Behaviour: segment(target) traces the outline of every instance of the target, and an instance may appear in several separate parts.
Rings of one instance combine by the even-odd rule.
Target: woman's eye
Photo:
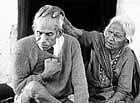
[[[114,32],[112,31],[107,31],[112,34]]]
[[[119,38],[121,38],[119,35],[115,34],[114,33],[114,37]]]
[[[120,39],[124,37],[124,35],[122,35],[122,34],[118,32],[119,33],[114,34],[115,37],[120,38]]]

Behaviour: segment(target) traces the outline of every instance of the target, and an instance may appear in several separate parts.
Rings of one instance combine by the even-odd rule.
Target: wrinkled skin
[[[115,50],[121,48],[123,45],[124,47],[125,39],[126,41],[125,32],[123,30],[122,25],[116,22],[114,22],[114,24],[113,22],[109,28],[108,28],[106,33],[104,34],[105,38],[105,47],[106,47],[111,50]]]
[[[56,34],[58,34],[57,31],[57,24],[56,20],[50,19],[52,18],[47,18],[47,21],[46,18],[42,18],[40,19],[36,22],[35,33],[36,41],[38,45],[41,50],[47,50],[51,47],[56,43],[56,39],[58,35]]]

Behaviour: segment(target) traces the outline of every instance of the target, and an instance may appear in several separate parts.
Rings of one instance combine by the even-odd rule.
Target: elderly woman
[[[132,42],[132,36],[134,35],[135,27],[133,23],[128,17],[124,16],[117,16],[113,18],[112,19],[109,24],[105,29],[103,34],[96,31],[89,32],[75,28],[74,27],[70,30],[74,32],[73,33],[69,33],[78,38],[79,41],[81,45],[87,48],[90,48],[91,52],[91,55],[89,63],[87,70],[88,87],[89,89],[90,99],[89,99],[91,103],[131,103],[133,100],[132,90],[133,74],[134,68],[138,68],[138,62],[136,57],[134,53],[129,47],[128,45]]]

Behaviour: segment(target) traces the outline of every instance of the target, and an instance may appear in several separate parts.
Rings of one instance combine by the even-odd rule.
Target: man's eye
[[[38,31],[37,30],[37,34],[38,36],[42,35],[42,32]]]
[[[55,34],[53,33],[44,33],[48,36],[53,36]]]

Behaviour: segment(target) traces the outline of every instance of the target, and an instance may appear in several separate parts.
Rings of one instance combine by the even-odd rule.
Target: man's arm
[[[25,51],[26,53],[25,49],[21,48],[24,46],[20,45],[17,44],[13,52],[12,51],[11,60],[11,74],[13,79],[12,80],[12,85],[14,90],[16,94],[19,94],[26,84],[30,82],[31,81],[35,81],[42,82],[41,76],[39,75],[32,75],[31,73],[30,62],[29,58],[26,54]]]
[[[82,57],[81,55],[81,51],[80,46],[77,40],[75,40],[72,45],[72,64],[73,62],[72,69],[72,82],[74,89],[74,102],[77,103],[88,103],[89,94],[88,93],[87,78],[86,80],[85,70]]]

